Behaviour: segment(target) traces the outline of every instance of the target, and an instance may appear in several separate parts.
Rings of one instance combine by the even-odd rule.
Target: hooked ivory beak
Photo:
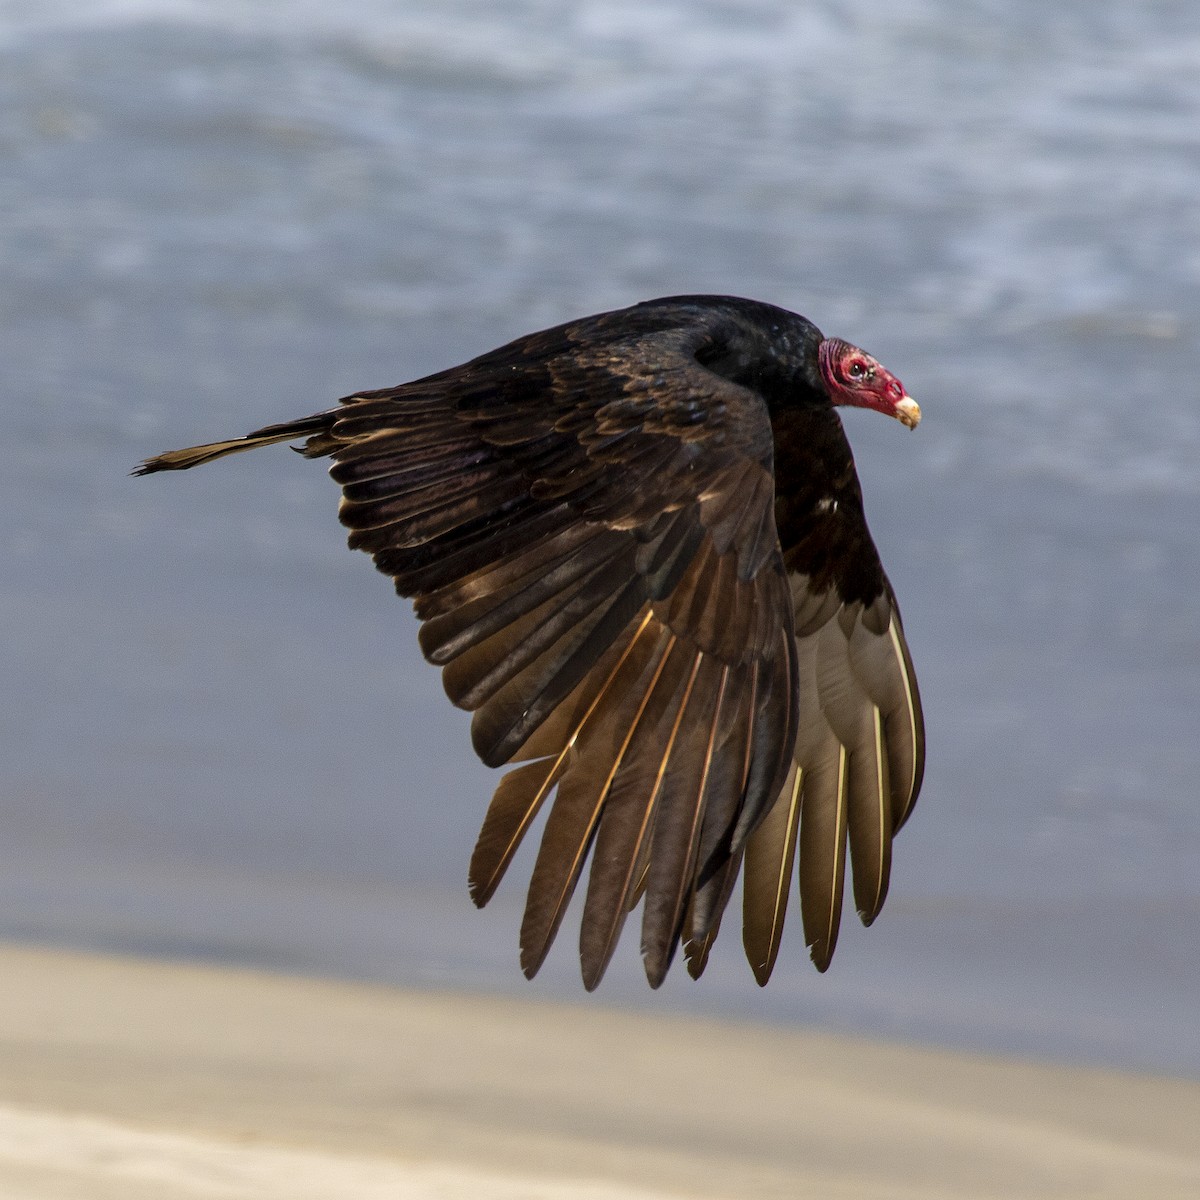
[[[910,429],[915,429],[921,419],[921,411],[919,405],[910,396],[906,396],[895,405],[895,417]]]

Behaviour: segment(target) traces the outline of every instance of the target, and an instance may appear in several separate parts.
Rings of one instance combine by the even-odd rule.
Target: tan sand
[[[433,994],[213,968],[163,964],[9,946],[0,950],[0,1197],[11,1200],[661,1200],[671,1197],[908,1200],[1050,1197],[1127,1200],[1200,1198],[1200,1083],[1009,1062],[800,1032],[510,1000]]]

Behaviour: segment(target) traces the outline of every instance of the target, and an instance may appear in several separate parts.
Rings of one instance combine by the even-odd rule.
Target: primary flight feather
[[[534,333],[449,370],[392,388],[349,395],[336,409],[232,439],[149,458],[136,473],[184,469],[263,444],[303,439],[306,457],[331,457],[350,547],[365,550],[416,608],[422,652],[442,670],[449,699],[471,712],[474,750],[489,767],[508,766],[488,809],[470,866],[470,894],[480,907],[490,898],[539,810],[551,803],[532,874],[520,939],[521,966],[531,978],[543,962],[590,856],[580,935],[581,972],[589,990],[599,984],[628,915],[641,903],[641,948],[648,980],[658,987],[681,943],[693,977],[701,974],[739,871],[743,874],[743,942],[756,979],[764,985],[773,969],[793,878],[798,875],[805,938],[817,968],[825,970],[836,946],[848,850],[856,909],[869,925],[886,898],[893,836],[910,813],[923,780],[924,736],[919,694],[896,602],[867,527],[853,459],[835,405],[870,407],[915,428],[921,411],[896,378],[863,351],[774,306],[733,297],[687,296],[656,300]]]

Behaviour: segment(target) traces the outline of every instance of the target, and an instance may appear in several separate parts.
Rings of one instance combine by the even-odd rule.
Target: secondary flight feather
[[[827,968],[837,942],[848,854],[855,907],[869,925],[886,899],[892,842],[920,791],[924,759],[922,707],[896,601],[867,528],[860,487],[836,405],[872,408],[915,428],[921,411],[896,378],[865,352],[774,306],[732,297],[686,296],[656,300],[534,333],[449,370],[399,386],[345,397],[335,409],[228,440],[160,454],[136,473],[184,469],[269,443],[303,440],[303,455],[331,458],[350,546],[368,552],[421,619],[420,645],[454,703],[472,712],[473,748],[488,766],[504,768],[469,865],[470,894],[480,907],[490,898],[541,809],[550,805],[531,878],[520,939],[521,965],[532,978],[550,949],[585,869],[579,952],[585,986],[598,986],[628,916],[641,906],[641,949],[648,980],[658,987],[681,944],[692,976],[702,973],[739,873],[743,874],[743,943],[756,979],[764,985],[774,967],[790,893],[797,879],[806,942],[817,968]]]

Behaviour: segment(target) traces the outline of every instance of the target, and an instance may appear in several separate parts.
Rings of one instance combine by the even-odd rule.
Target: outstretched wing
[[[795,742],[798,646],[792,624],[793,599],[775,528],[771,426],[762,397],[704,368],[695,356],[722,336],[712,321],[680,326],[679,317],[630,310],[610,326],[601,317],[532,335],[456,369],[402,387],[348,397],[329,429],[310,440],[306,453],[332,456],[351,546],[365,550],[416,606],[425,657],[441,667],[449,698],[471,712],[474,747],[489,766],[512,765],[495,792],[471,862],[470,885],[476,904],[486,904],[542,806],[552,800],[532,875],[521,935],[521,966],[532,977],[543,961],[591,852],[580,944],[584,984],[595,988],[608,964],[627,913],[642,899],[642,950],[649,982],[659,985],[681,939],[707,953],[747,838],[781,793]]]
[[[792,767],[777,804],[751,838],[745,854],[744,945],[757,979],[765,984],[775,962],[797,851],[804,932],[815,965],[825,971],[834,952],[841,912],[847,848],[852,862],[854,903],[865,925],[875,919],[886,897],[893,836],[907,818],[920,790],[924,763],[923,720],[918,688],[895,599],[867,527],[853,458],[835,411],[776,421],[777,471],[786,484],[776,509],[793,604],[800,720]]]

